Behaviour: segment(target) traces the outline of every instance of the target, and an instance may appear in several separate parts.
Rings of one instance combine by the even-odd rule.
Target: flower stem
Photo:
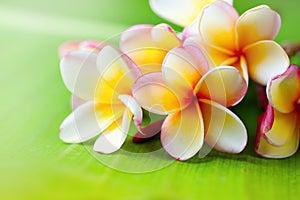
[[[289,57],[293,57],[294,56],[298,53],[300,53],[300,42],[296,43],[290,43],[282,45],[283,49],[285,50]]]

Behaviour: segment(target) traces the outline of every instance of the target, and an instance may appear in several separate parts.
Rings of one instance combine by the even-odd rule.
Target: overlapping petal
[[[299,124],[296,124],[294,133],[289,137],[286,140],[284,145],[280,146],[276,146],[271,144],[266,140],[261,128],[260,128],[262,124],[264,119],[263,115],[259,117],[258,122],[258,126],[255,145],[255,150],[258,155],[269,158],[284,158],[288,157],[292,155],[297,151],[299,143],[299,132],[300,134],[299,128]]]
[[[101,103],[108,104],[119,104],[121,103],[118,97],[119,97],[120,93],[114,88],[104,79],[100,77],[95,90],[94,97],[94,101]]]
[[[96,141],[93,148],[94,151],[99,152],[106,154],[112,153],[120,149],[121,147],[125,141],[130,125],[131,120],[131,116],[130,111],[126,109],[124,112],[123,117],[120,118],[110,125],[100,136]]]
[[[238,38],[238,42],[240,49],[248,45],[256,42],[262,40],[273,40],[278,33],[281,25],[281,19],[279,14],[267,6],[263,5],[254,8],[247,11],[242,15],[240,17],[237,22],[236,27]]]
[[[172,22],[185,27],[189,25],[195,20],[197,16],[204,7],[209,4],[215,1],[216,0],[183,0],[185,1],[179,0],[149,0],[150,5],[153,11],[158,15]],[[225,1],[232,4],[232,0],[227,0]]]
[[[273,115],[273,120],[269,127],[265,127],[263,123],[268,123],[268,117],[271,117],[267,115],[265,115],[262,122],[262,126],[260,128],[262,133],[265,135],[265,139],[271,144],[275,146],[282,146],[286,144],[289,141],[293,134],[298,134],[298,111],[296,110],[292,112],[287,114],[279,112],[275,109],[268,105],[266,113],[271,112],[269,109],[273,109]]]
[[[110,46],[105,46],[97,56],[97,69],[99,70],[101,79],[115,91],[121,94],[131,94],[131,88],[136,79],[142,75],[140,71],[133,61],[124,54],[116,49]]]
[[[200,107],[203,114],[204,127],[205,137],[205,142],[212,147],[217,150],[222,152],[231,153],[239,153],[245,148],[247,141],[247,130],[242,122],[235,114],[225,107],[212,101],[201,99],[200,98],[199,103]]]
[[[149,47],[151,47],[155,45],[153,39],[152,41],[152,37],[151,32],[154,26],[153,25],[145,24],[137,24],[139,25],[135,25],[129,28],[122,33],[120,40],[120,49],[124,52],[126,53],[138,48]]]
[[[273,41],[267,40],[263,41],[260,41],[248,46],[248,47],[243,50],[245,57],[247,61],[248,69],[250,77],[256,82],[262,85],[266,85],[269,79],[275,76],[284,72],[288,68],[289,64],[289,59],[287,55],[280,45],[279,45]]]
[[[162,125],[164,121],[164,119],[153,122],[145,127],[141,128],[134,136],[132,140],[132,141],[136,143],[140,143],[145,142],[152,138],[157,134],[160,133]]]
[[[164,58],[166,54],[170,49],[180,45],[181,43],[175,32],[169,25],[165,24],[160,24],[156,26],[150,25],[145,25],[136,25],[131,27],[122,33],[120,41],[120,46],[121,50],[127,54],[141,69],[143,73],[145,73],[161,71],[161,65]]]
[[[96,41],[89,40],[85,41],[72,41],[64,43],[59,47],[58,51],[60,58],[62,58],[72,51],[86,51],[98,53],[105,45],[105,43],[100,42]]]
[[[135,123],[135,124],[139,129],[142,123],[143,113],[141,108],[137,103],[133,97],[129,95],[119,95],[119,98],[127,108],[133,115],[133,119]]]
[[[69,143],[78,143],[86,141],[94,137],[104,130],[112,123],[121,116],[123,106],[120,105],[113,110],[111,106],[104,104],[99,104],[90,101],[83,104],[73,111],[63,122],[60,127],[60,137],[64,142]]]
[[[200,34],[204,41],[212,45],[212,46],[222,48],[222,50],[228,53],[228,54],[232,54],[232,51],[236,48],[235,39],[235,25],[237,20],[239,16],[235,9],[229,4],[222,1],[217,1],[204,8],[201,16],[199,22]]]
[[[81,98],[85,100],[93,100],[98,81],[100,74],[96,66],[97,54],[89,52],[83,51],[73,51],[68,54],[61,60],[60,65],[61,72],[63,80],[66,86],[72,93]]]
[[[175,48],[168,52],[164,61],[162,69],[163,76],[168,86],[179,94],[184,98],[190,98],[193,94],[193,89],[201,78],[203,74],[204,74],[209,70],[209,66],[207,61],[200,49],[194,46],[190,45],[185,45],[187,46],[179,47]]]
[[[204,75],[200,81],[194,91],[197,93],[198,98],[211,100],[216,102],[224,106],[228,107],[233,105],[240,101],[245,95],[247,90],[247,84],[246,82],[240,73],[236,68],[227,66],[222,67],[214,68]]]
[[[182,44],[180,40],[177,36],[175,31],[172,28],[172,27],[166,24],[159,24],[152,28],[151,33],[151,35],[156,46],[159,48],[167,50],[174,48]]]
[[[181,101],[181,97],[179,96],[167,86],[164,80],[163,81],[162,73],[158,72],[154,72],[156,73],[151,73],[144,75],[136,81],[137,82],[133,85],[132,92],[133,90],[133,95],[137,102],[145,109],[151,112],[158,114],[162,114],[162,115],[174,112],[180,110],[183,105]]]
[[[141,67],[145,66],[145,65],[161,63],[166,53],[165,51],[161,51],[160,49],[156,48],[155,49],[155,44],[152,37],[152,33],[151,33],[154,26],[152,25],[140,24],[142,25],[136,25],[131,27],[123,32],[120,39],[120,49],[130,57],[135,63]]]
[[[204,129],[202,116],[201,111],[196,100],[194,100],[189,106],[182,110],[169,115],[165,120],[162,127],[161,132],[161,142],[165,150],[173,157],[179,160],[187,160],[193,156],[199,151],[203,144],[204,133]]]
[[[291,112],[297,108],[299,102],[298,102],[300,98],[300,68],[296,65],[291,65],[288,69],[287,71],[280,75],[276,76],[268,83],[267,88],[267,95],[270,102],[274,108],[283,113],[287,113]]]

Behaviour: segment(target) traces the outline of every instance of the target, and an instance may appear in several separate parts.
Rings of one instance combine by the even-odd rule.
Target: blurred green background
[[[147,0],[87,0],[83,1],[59,0],[0,0],[0,78],[1,82],[0,87],[1,94],[0,103],[0,144],[0,199],[190,199],[297,199],[300,195],[300,168],[299,151],[289,159],[276,160],[259,158],[255,155],[253,147],[256,125],[256,118],[261,111],[253,108],[257,103],[253,86],[249,88],[249,93],[239,106],[234,109],[245,123],[249,132],[249,143],[244,152],[238,155],[231,155],[213,152],[201,160],[196,157],[186,162],[176,162],[158,171],[141,174],[124,173],[107,167],[99,162],[81,144],[67,145],[59,140],[58,135],[60,122],[70,113],[69,101],[70,94],[65,87],[61,79],[57,51],[58,46],[65,41],[89,39],[104,40],[113,35],[118,34],[129,26],[139,23],[156,23],[166,22],[158,17],[150,10]],[[299,13],[299,0],[235,0],[235,6],[240,13],[254,6],[261,4],[268,4],[282,15],[282,29],[276,40],[281,43],[295,41],[300,41]],[[142,149],[142,145],[132,144],[128,141],[127,148]],[[116,152],[111,158],[117,161],[121,155]],[[143,160],[132,162],[132,166],[142,164]],[[174,28],[180,32],[179,27]],[[150,143],[145,145],[152,147]]]

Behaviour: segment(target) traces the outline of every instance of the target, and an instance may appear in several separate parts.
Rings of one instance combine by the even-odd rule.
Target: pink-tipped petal
[[[133,61],[124,54],[111,46],[107,46],[102,49],[98,55],[97,60],[97,68],[101,75],[100,77],[100,81],[104,81],[116,92],[120,94],[131,94],[131,88],[136,79],[142,75],[140,71]]]
[[[199,48],[195,46],[189,45],[185,45],[187,46],[179,47],[175,48],[169,51],[163,63],[162,70],[163,75],[166,82],[170,88],[177,92],[185,98],[190,98],[193,94],[193,89],[200,79],[201,79],[202,75],[206,73],[209,69],[208,63],[205,57]]]
[[[223,152],[230,153],[240,153],[245,147],[247,143],[247,131],[243,123],[235,114],[225,107],[212,101],[201,99],[200,98],[199,103],[203,115],[205,134],[205,142],[216,150]]]
[[[160,120],[159,120],[148,125],[147,126],[140,129],[139,132],[136,133],[133,138],[132,141],[136,143],[141,143],[149,141],[151,139],[159,133],[160,133],[162,125],[164,121],[164,119]]]
[[[216,65],[214,61],[213,61],[211,56],[204,46],[203,42],[202,42],[200,37],[189,37],[185,39],[182,46],[194,46],[200,49],[200,50],[205,57],[208,64],[209,68],[213,68],[217,66]],[[223,58],[222,62],[224,60]],[[225,60],[227,57],[226,55],[226,57]]]
[[[93,102],[86,102],[73,111],[62,123],[60,127],[60,139],[67,143],[78,143],[86,141],[94,137],[103,131],[117,118],[121,115],[120,111],[114,111],[109,105],[101,104],[97,104]]]
[[[204,8],[199,21],[200,34],[204,41],[209,44],[213,46],[229,50],[230,51],[235,49],[235,26],[237,19],[238,21],[239,16],[235,9],[229,4],[225,2],[221,1],[217,1]]]
[[[189,106],[182,110],[178,112],[169,115],[165,120],[162,127],[161,132],[161,142],[165,150],[173,157],[181,161],[189,159],[197,153],[203,145],[204,131],[202,115],[196,100],[193,100]]]
[[[131,116],[129,112],[129,110],[125,110],[123,116],[123,117],[116,121],[109,127],[104,131],[96,141],[93,148],[94,151],[106,154],[109,154],[119,150],[125,141],[126,137],[127,136],[131,121]]]
[[[267,108],[266,106],[266,110],[264,114],[263,116],[262,114],[262,121],[259,123],[261,123],[259,129],[260,127],[260,132],[263,133],[264,133],[268,131],[272,128],[274,121],[274,110],[270,104],[268,102]]]
[[[153,38],[152,33],[153,25],[147,25],[142,24],[136,25],[131,27],[122,33],[120,41],[120,49],[125,53],[141,68],[146,65],[161,65],[162,62],[167,52],[165,49],[158,47]],[[156,71],[154,68],[151,72]]]
[[[96,41],[89,40],[85,41],[73,41],[64,43],[59,47],[58,51],[60,58],[62,58],[72,51],[85,51],[97,53],[105,46],[105,43],[100,42]]]
[[[165,24],[160,24],[156,26],[151,30],[151,35],[155,44],[157,47],[167,51],[180,45],[181,45],[181,42],[177,36],[175,31],[169,25]]]
[[[262,86],[258,84],[256,86],[256,92],[258,96],[259,107],[263,110],[266,110],[269,102],[268,101],[266,91],[266,87],[264,86]]]
[[[287,113],[291,112],[296,109],[297,109],[299,103],[300,95],[300,68],[296,65],[291,65],[287,70],[287,71],[280,75],[278,75],[274,77],[270,81],[267,86],[267,95],[270,102],[274,108],[283,113]]]
[[[280,45],[273,41],[267,40],[263,41],[260,41],[249,46],[243,50],[244,52],[248,67],[249,74],[251,79],[258,83],[262,85],[266,85],[269,79],[276,75],[283,73],[288,68],[289,64],[289,59],[287,55]]]
[[[273,40],[278,33],[281,25],[281,19],[279,14],[265,5],[263,5],[251,9],[247,11],[238,19],[236,28],[237,28],[238,39],[239,47],[242,48],[248,45],[256,42],[262,40]]]
[[[191,24],[183,29],[182,34],[182,38],[185,42],[185,40],[192,37],[193,38],[200,38],[199,26],[200,14]]]
[[[59,57],[62,59],[65,56],[69,53],[73,51],[78,50],[81,48],[79,47],[81,42],[79,41],[69,41],[71,42],[66,42],[61,45],[60,46],[58,50]]]
[[[274,110],[270,104],[269,104],[265,113],[263,116],[260,128],[260,132],[264,135],[265,139],[271,144],[275,146],[283,146],[288,143],[293,134],[297,134],[298,128],[298,112],[297,110],[286,114],[278,112],[275,108]]]
[[[133,119],[136,126],[138,129],[141,126],[143,117],[143,113],[141,108],[132,96],[128,95],[119,95],[119,98],[126,106],[133,115]]]
[[[222,66],[224,67],[219,67],[212,69],[202,77],[196,89],[197,94],[198,98],[211,100],[223,105],[227,107],[234,105],[242,99],[245,95],[248,88],[246,82],[240,73],[236,68],[232,67],[228,67]]]
[[[63,80],[67,88],[73,93],[77,96],[85,100],[93,100],[95,93],[95,91],[100,74],[97,69],[96,64],[97,54],[89,52],[81,51],[73,51],[68,54],[61,60],[60,67]]]
[[[256,138],[255,145],[255,150],[257,154],[263,157],[272,158],[285,158],[291,156],[297,151],[299,143],[299,136],[300,130],[299,132],[299,127],[297,124],[297,129],[293,135],[286,141],[285,145],[281,146],[275,146],[271,144],[266,140],[261,128],[260,128],[264,117],[263,114],[258,119],[258,125]]]
[[[153,25],[143,24],[137,24],[139,25],[135,25],[129,28],[122,33],[120,40],[120,49],[124,52],[126,53],[140,47],[147,47],[154,46],[154,43],[152,39],[151,32],[154,26]]]
[[[155,73],[150,73],[143,76],[137,80],[133,86],[132,91],[134,97],[140,106],[149,111],[158,114],[162,114],[162,115],[174,112],[180,110],[183,105],[181,103],[182,99],[168,87],[162,77],[162,73],[157,72]]]
[[[79,45],[80,49],[82,50],[98,53],[106,46],[106,44],[102,42],[96,41],[89,40],[85,41],[82,41]]]

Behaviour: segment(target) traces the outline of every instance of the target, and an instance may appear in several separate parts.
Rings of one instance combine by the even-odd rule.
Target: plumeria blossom
[[[211,3],[217,1],[215,0],[149,0],[149,3],[152,9],[155,13],[163,18],[183,27],[187,27],[188,26],[196,19],[198,15],[204,7]],[[234,0],[223,0],[226,2],[232,4]]]
[[[60,64],[62,77],[67,88],[77,97],[83,100],[82,104],[77,107],[62,123],[60,127],[60,138],[67,143],[80,143],[88,140],[102,133],[95,142],[94,147],[95,151],[103,153],[111,153],[119,149],[124,142],[130,126],[132,116],[136,125],[139,126],[142,119],[142,111],[131,95],[132,85],[141,74],[140,70],[133,61],[120,51],[110,46],[105,46],[98,53],[89,51],[77,50],[79,51],[72,51],[63,56]]]
[[[130,57],[140,68],[143,73],[145,73],[157,71],[161,71],[161,64],[165,56],[169,50],[182,44],[182,41],[177,37],[176,33],[169,25],[165,24],[160,24],[155,26],[151,25],[144,24],[140,24],[131,27],[122,33],[120,40],[120,49]]]
[[[300,100],[300,68],[296,65],[292,65],[282,74],[276,76],[269,81],[266,90],[269,103],[265,113],[259,118],[256,143],[256,152],[263,157],[276,158],[284,158],[293,155],[297,150],[299,143],[300,125],[299,121],[300,117],[300,112],[299,108]]]
[[[201,44],[214,62],[216,66],[225,65],[235,66],[242,74],[246,81],[248,81],[248,76],[257,83],[262,85],[266,85],[268,80],[275,75],[283,73],[289,67],[289,59],[282,47],[275,42],[273,40],[278,33],[281,25],[281,19],[279,14],[265,5],[262,5],[251,9],[239,16],[236,10],[229,4],[223,1],[217,1],[204,8],[196,22],[186,29],[183,34],[187,40],[195,39]]]
[[[172,156],[179,160],[185,160],[190,158],[196,154],[201,148],[205,138],[205,142],[219,151],[231,153],[240,153],[244,148],[247,141],[247,135],[246,130],[242,122],[236,115],[226,108],[235,104],[244,96],[247,89],[247,84],[237,69],[233,67],[225,66],[211,69],[205,57],[199,48],[191,45],[187,45],[182,47],[176,47],[168,52],[162,64],[162,72],[154,72],[146,74],[139,78],[133,86],[133,96],[142,107],[151,112],[167,116],[162,125],[161,132],[161,142],[166,151]]]

